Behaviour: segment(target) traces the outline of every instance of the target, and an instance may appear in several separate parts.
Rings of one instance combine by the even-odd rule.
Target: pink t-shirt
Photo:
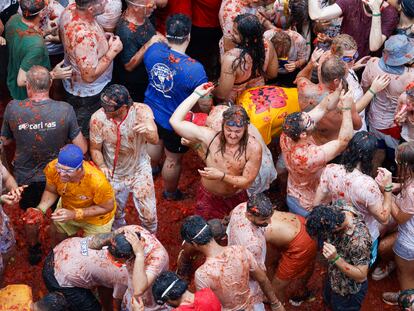
[[[133,129],[137,124],[141,124],[149,119],[154,119],[152,111],[146,104],[135,103],[130,108],[126,117],[123,121],[119,123],[107,118],[102,107],[92,115],[90,123],[90,140],[97,144],[103,144],[102,151],[105,163],[112,173],[114,163],[118,138],[120,137],[120,144],[114,176],[117,178],[127,178],[141,173],[137,168],[145,161],[149,164],[149,158],[146,147],[146,141],[144,136],[135,132]],[[118,135],[118,127],[119,129],[119,136]]]
[[[234,245],[225,247],[224,251],[219,256],[207,258],[204,264],[197,269],[195,273],[195,284],[197,290],[208,287],[212,289],[221,302],[224,311],[239,310],[252,310],[254,304],[254,300],[251,291],[249,287],[250,273],[258,268],[257,263],[252,254],[243,246]]]
[[[394,127],[394,116],[397,106],[399,96],[405,91],[405,87],[411,82],[414,81],[414,68],[405,67],[405,72],[401,75],[390,74],[385,72],[379,67],[378,63],[380,59],[378,58],[371,58],[368,62],[363,73],[361,84],[363,88],[369,88],[376,76],[387,74],[390,76],[391,80],[390,84],[382,91],[376,94],[376,95],[371,102],[369,111],[368,112],[368,121],[371,126],[376,129],[386,129]]]
[[[325,153],[322,148],[318,146],[311,141],[303,142],[295,142],[282,132],[280,139],[280,145],[284,158],[286,167],[288,171],[288,177],[287,194],[297,199],[302,207],[308,210],[312,208],[313,201],[319,181],[319,178],[323,168],[325,167],[328,161]]]
[[[114,288],[113,297],[121,300],[128,286],[128,273],[126,267],[118,267],[112,262],[108,256],[108,251],[105,249],[99,250],[95,250],[88,248],[88,243],[91,237],[83,238],[74,237],[66,239],[54,248],[54,274],[56,279],[60,286],[65,287],[78,287],[91,289],[97,286],[101,286],[109,288]]]
[[[150,275],[157,276],[168,269],[169,261],[169,257],[167,251],[158,239],[147,230],[137,225],[129,225],[128,228],[141,234],[141,241],[143,242],[145,261],[145,274]],[[128,288],[124,296],[122,304],[126,310],[132,310],[131,300],[133,293],[132,275],[133,271],[134,262],[132,261],[127,264],[127,268],[129,275],[128,284]],[[151,285],[142,297],[145,306],[145,310],[163,310],[167,306],[161,307],[156,304],[152,294]]]
[[[258,265],[261,269],[266,270],[265,264],[266,254],[266,249],[265,228],[257,226],[247,219],[245,215],[246,211],[247,203],[242,203],[233,209],[227,230],[228,240],[228,245],[243,245],[250,251],[255,258]],[[253,280],[250,280],[250,288],[254,297],[254,303],[261,303],[263,300],[263,293],[257,281]]]
[[[375,210],[378,206],[382,206],[383,196],[377,184],[373,178],[356,169],[348,173],[343,165],[335,164],[329,164],[323,171],[320,180],[320,187],[324,193],[328,193],[332,200],[333,201],[341,199],[353,205],[357,211],[361,213],[368,228],[373,242],[378,238],[380,234],[379,230],[380,224],[371,213],[376,211]]]

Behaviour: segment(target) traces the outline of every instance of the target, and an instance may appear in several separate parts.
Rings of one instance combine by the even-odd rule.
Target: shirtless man
[[[90,129],[90,150],[92,158],[110,182],[115,192],[117,207],[113,228],[117,228],[126,225],[125,216],[125,208],[130,191],[133,195],[134,204],[138,212],[143,227],[155,234],[157,226],[156,202],[150,160],[146,147],[148,142],[154,144],[158,143],[158,136],[153,114],[150,108],[145,104],[133,102],[127,89],[123,85],[113,84],[102,91],[101,100],[102,108],[92,115]]]
[[[254,255],[257,262],[261,268],[265,269],[265,258],[277,258],[279,256],[267,255],[266,242],[274,248],[281,250],[281,257],[272,283],[273,287],[279,298],[283,301],[285,297],[285,289],[290,282],[295,279],[300,279],[302,287],[301,289],[304,293],[306,284],[313,271],[313,265],[316,254],[317,248],[316,244],[306,232],[305,221],[303,217],[289,213],[274,211],[272,204],[268,198],[264,194],[259,194],[249,198],[249,202],[238,205],[232,212],[228,228],[228,235],[229,245],[244,245]],[[298,304],[302,301],[299,297],[292,300],[292,303]],[[251,282],[251,289],[259,290],[257,284]],[[269,270],[274,271],[273,267]]]
[[[161,243],[156,237],[143,228],[137,225],[125,226],[111,233],[100,235],[89,243],[89,247],[93,249],[101,249],[105,246],[108,246],[109,251],[113,254],[118,264],[125,264],[128,272],[128,287],[122,301],[122,310],[133,310],[132,305],[135,299],[142,299],[145,309],[150,311],[157,310],[166,310],[163,306],[157,305],[152,294],[151,287],[157,277],[164,271],[168,270],[169,260],[168,253]],[[115,252],[113,249],[122,246],[122,252]]]
[[[346,65],[339,57],[332,56],[324,61],[321,65],[321,71],[318,84],[314,84],[310,80],[313,67],[318,66],[317,62],[324,50],[316,49],[312,55],[311,60],[308,64],[297,76],[297,81],[299,104],[302,111],[309,111],[319,104],[323,98],[334,91],[345,78],[347,71]],[[312,135],[315,140],[316,144],[321,145],[337,138],[339,133],[338,125],[342,119],[342,115],[339,110],[333,109],[326,114],[316,125]],[[354,103],[351,108],[353,125],[354,129],[357,130],[362,126],[362,122]]]
[[[238,15],[234,20],[233,26],[232,41],[238,46],[225,53],[222,59],[221,73],[218,86],[214,92],[220,101],[229,102],[227,101],[235,102],[237,98],[245,89],[257,86],[261,86],[265,84],[264,78],[275,78],[278,72],[278,63],[276,54],[273,45],[267,40],[263,38],[264,29],[259,20],[255,15],[246,13],[247,14]]]
[[[106,33],[98,23],[95,17],[103,13],[107,0],[100,1],[94,0],[76,0],[75,3],[70,4],[63,12],[60,19],[60,27],[61,39],[64,47],[65,59],[65,63],[71,65],[73,69],[72,79],[62,81],[67,94],[67,101],[73,106],[77,116],[78,122],[84,136],[89,138],[89,122],[92,114],[100,108],[100,93],[112,78],[113,61],[116,56],[123,48],[122,43],[118,36]]]
[[[210,84],[202,84],[176,109],[170,120],[171,125],[179,136],[200,143],[202,147],[208,149],[205,159],[206,167],[199,171],[201,177],[201,185],[197,193],[196,214],[201,215],[206,219],[223,218],[237,205],[248,200],[246,191],[257,176],[260,166],[262,149],[259,142],[248,134],[247,128],[249,123],[248,117],[244,109],[239,106],[232,106],[223,113],[222,131],[218,132],[208,128],[199,126],[184,120],[185,116],[193,107],[199,98],[211,92],[213,88]]]
[[[237,310],[256,310],[252,292],[248,285],[251,278],[257,281],[270,302],[271,310],[285,310],[282,304],[277,298],[272,289],[264,270],[259,267],[252,253],[243,246],[236,245],[225,247],[218,245],[213,238],[211,230],[206,221],[201,216],[190,216],[185,221],[181,229],[181,235],[185,242],[191,244],[196,249],[201,252],[206,256],[206,260],[203,265],[199,267],[195,273],[195,285],[197,290],[208,287],[212,289],[221,302],[224,311]]]
[[[315,124],[324,116],[326,112],[335,108],[338,101],[339,87],[335,92],[325,97],[322,102],[309,112],[300,112],[291,114],[287,116],[283,125],[283,132],[280,138],[280,146],[282,151],[285,164],[288,171],[287,200],[287,204],[290,212],[306,217],[312,207],[312,203],[319,181],[321,171],[326,165],[330,161],[340,154],[344,150],[351,139],[353,134],[351,110],[353,103],[352,95],[349,91],[345,96],[341,96],[341,108],[343,116],[338,138],[322,145],[316,145],[311,134]]]

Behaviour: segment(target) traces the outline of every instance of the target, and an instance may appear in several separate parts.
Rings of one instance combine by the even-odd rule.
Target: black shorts
[[[70,307],[70,310],[77,311],[101,311],[102,307],[91,290],[83,288],[75,287],[61,287],[58,283],[54,275],[54,254],[52,250],[46,258],[44,264],[42,272],[43,279],[46,286],[49,292],[58,292],[64,295],[67,302]]]
[[[164,146],[169,152],[181,154],[187,152],[189,148],[188,147],[181,144],[181,137],[179,136],[173,131],[168,130],[159,125],[157,122],[155,122],[157,126],[158,134],[160,139],[163,140]]]
[[[39,204],[46,185],[46,182],[33,182],[29,184],[28,183],[28,187],[24,189],[19,205],[21,209],[26,210],[31,207],[35,207]]]

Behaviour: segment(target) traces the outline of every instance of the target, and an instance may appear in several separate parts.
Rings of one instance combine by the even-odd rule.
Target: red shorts
[[[287,249],[283,251],[276,273],[276,277],[282,280],[297,279],[304,277],[313,267],[310,263],[315,259],[317,252],[317,243],[307,233],[305,225],[305,219],[301,216],[297,216],[301,222],[301,230],[297,235],[290,243]]]
[[[246,202],[248,199],[247,192],[244,190],[231,196],[225,197],[216,195],[211,193],[207,190],[200,184],[197,194],[196,199],[196,203],[195,214],[203,217],[204,219],[208,220],[216,218],[221,219],[229,215],[233,208],[242,203]]]

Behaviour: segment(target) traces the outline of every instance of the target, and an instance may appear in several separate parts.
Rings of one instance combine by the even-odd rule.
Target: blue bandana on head
[[[78,168],[82,165],[83,161],[83,153],[80,147],[77,146],[72,144],[68,144],[61,149],[58,156],[58,163],[62,165],[67,166],[71,168]]]

